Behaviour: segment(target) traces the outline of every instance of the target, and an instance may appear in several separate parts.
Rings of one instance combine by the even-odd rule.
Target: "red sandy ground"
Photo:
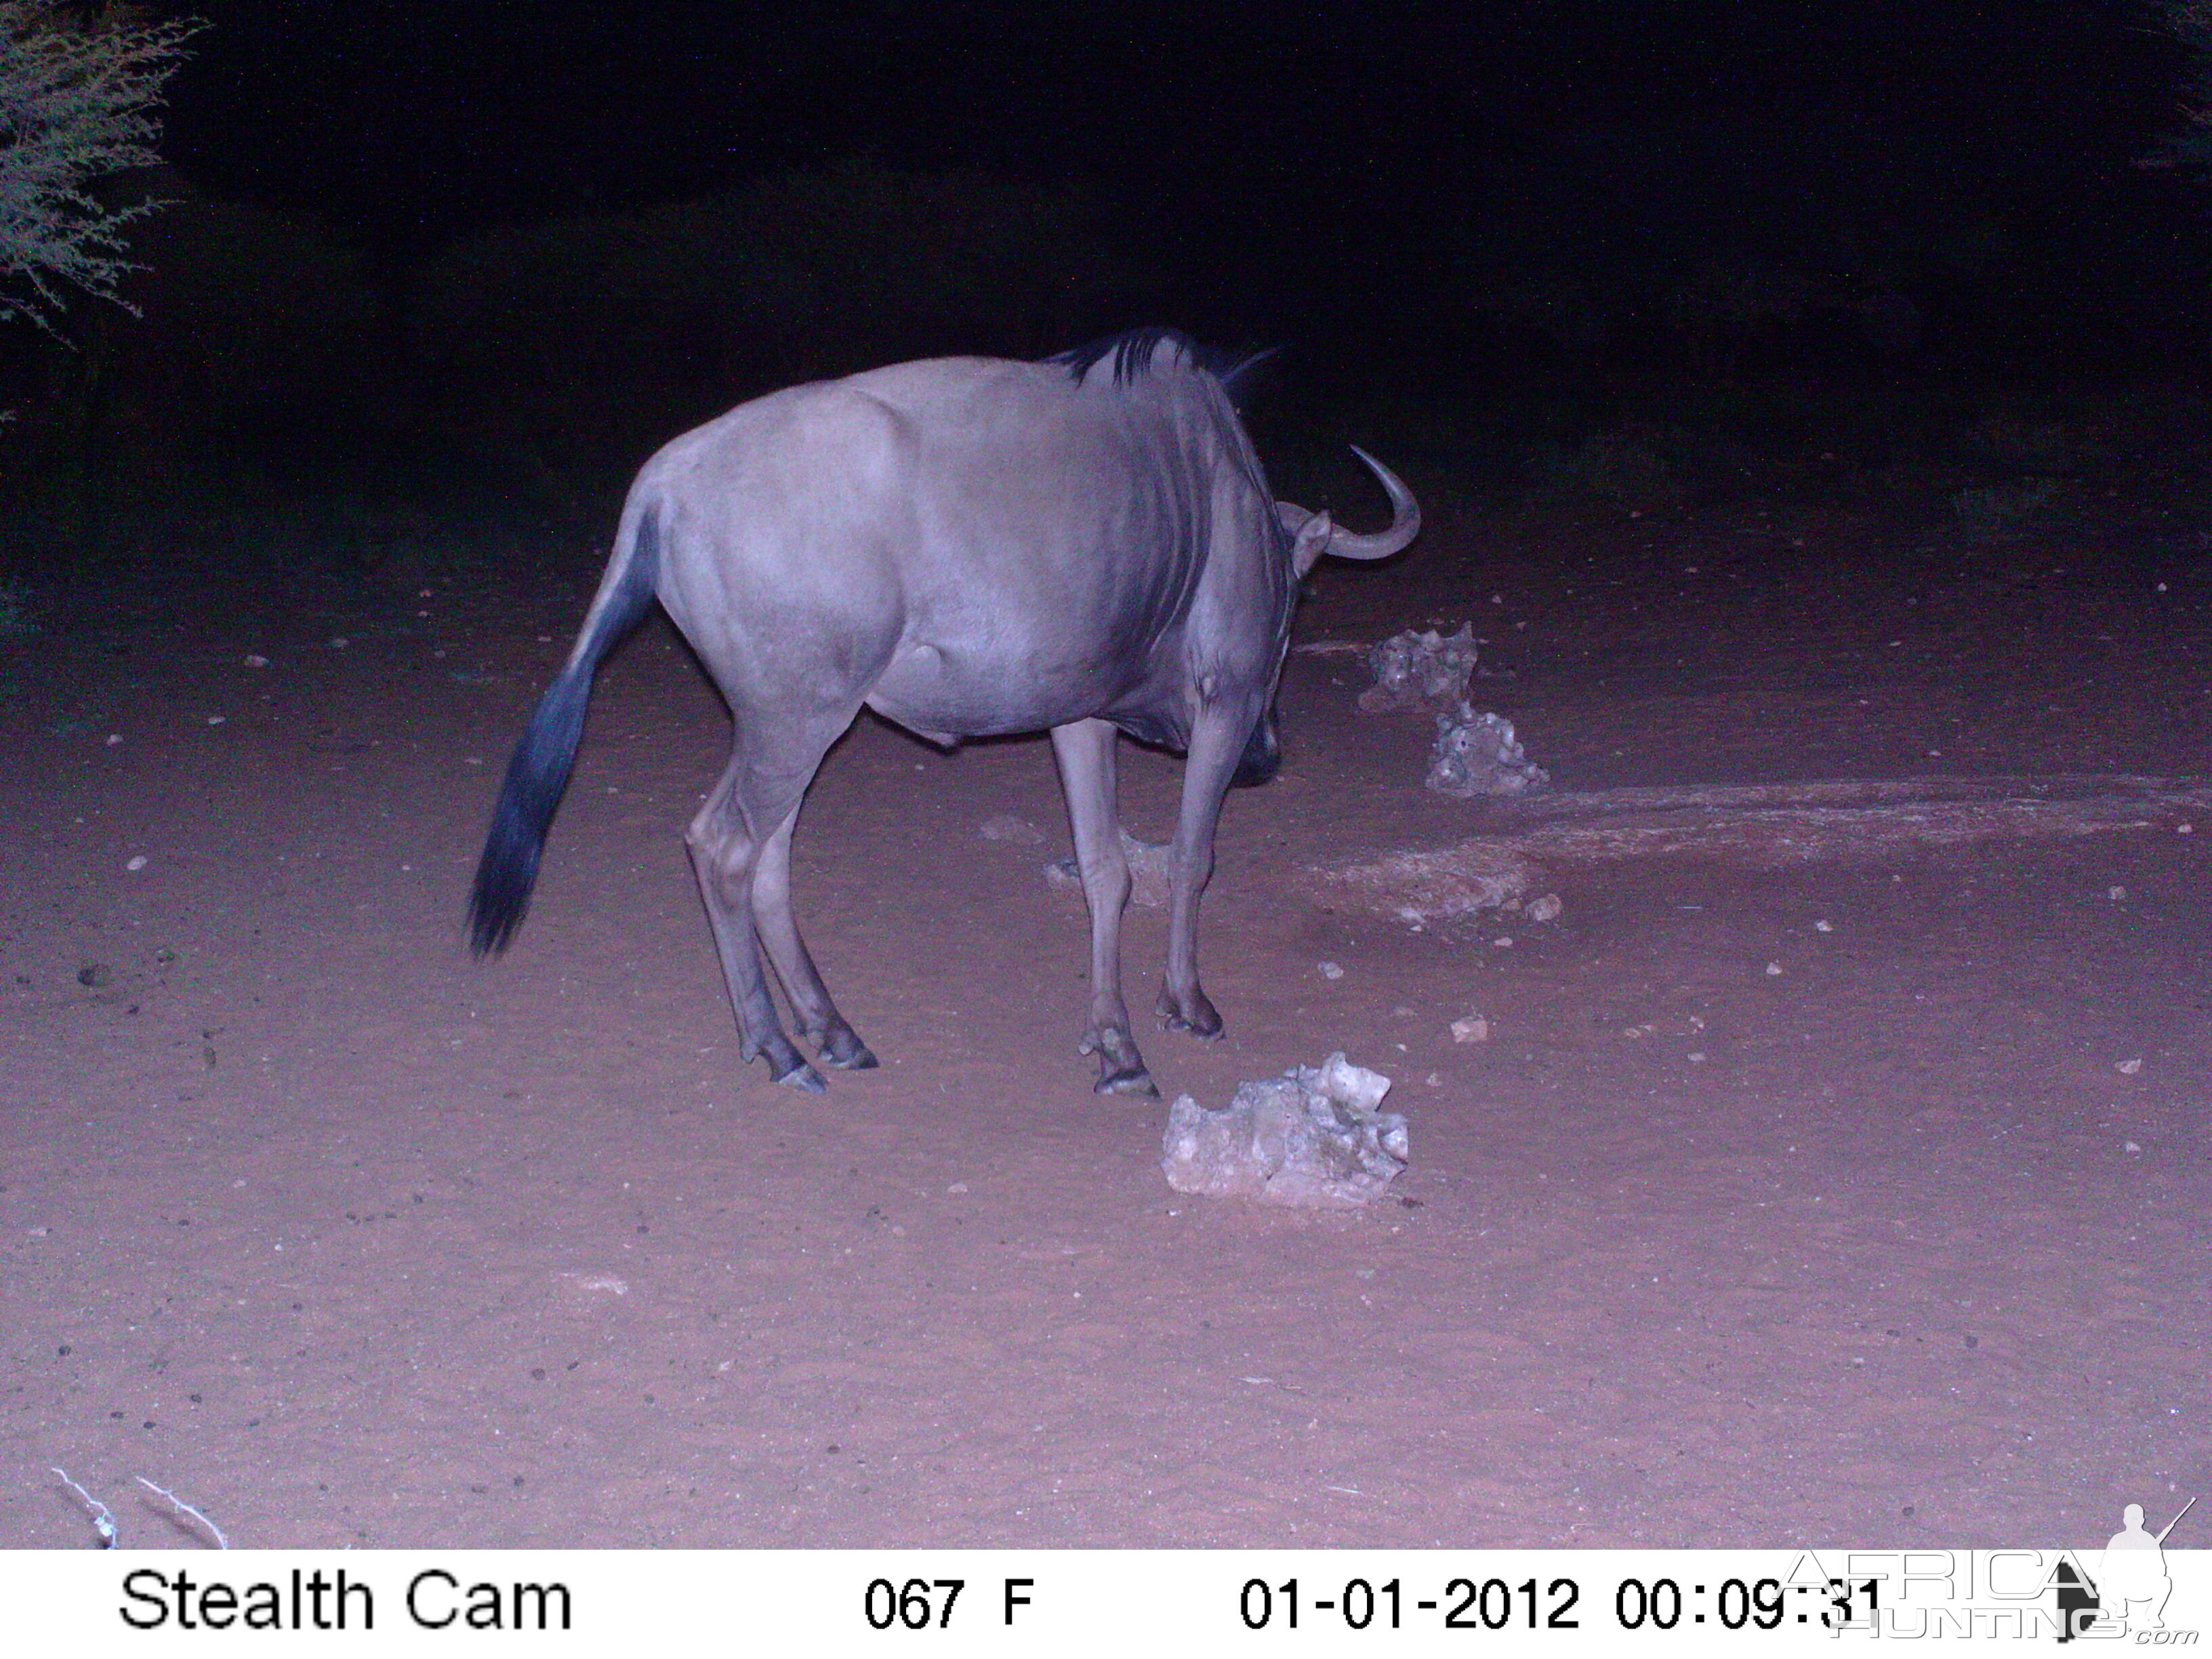
[[[742,1065],[678,831],[721,762],[719,703],[659,621],[611,666],[529,923],[509,957],[480,966],[462,948],[463,899],[505,751],[581,613],[577,588],[507,564],[461,583],[312,580],[189,537],[71,595],[45,635],[0,642],[0,1546],[84,1547],[92,1535],[56,1464],[117,1506],[127,1546],[186,1542],[133,1476],[154,1479],[255,1546],[1450,1546],[2101,1543],[2128,1500],[2162,1516],[2211,1483],[2207,823],[1759,872],[1670,859],[1558,872],[1564,918],[1413,929],[1302,898],[1304,865],[1455,840],[1475,810],[1424,792],[1425,721],[1356,714],[1357,658],[1292,658],[1281,781],[1231,799],[1201,951],[1227,1041],[1139,1032],[1162,1085],[1205,1101],[1336,1048],[1395,1077],[1415,1161],[1374,1209],[1328,1216],[1178,1196],[1158,1174],[1160,1104],[1091,1097],[1083,1060],[1080,903],[1038,876],[1066,842],[1048,751],[1036,741],[938,754],[866,720],[825,765],[798,836],[799,912],[832,988],[885,1066],[805,1099]],[[1357,639],[1468,617],[1491,641],[1477,690],[1566,786],[2203,768],[2212,691],[2203,576],[2179,556],[2112,561],[2063,538],[1979,554],[1880,512],[1772,502],[1650,519],[1432,526],[1393,568],[1328,571],[1297,637]],[[1163,833],[1179,769],[1125,750],[1131,827]],[[1164,929],[1146,909],[1127,929],[1132,1006],[1150,1007]],[[1039,847],[980,837],[1005,812],[1046,830]],[[1492,1039],[1455,1043],[1450,1021],[1479,1012]]]

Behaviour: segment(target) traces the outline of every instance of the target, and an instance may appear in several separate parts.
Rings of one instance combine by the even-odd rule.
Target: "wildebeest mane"
[[[1113,384],[1125,386],[1156,372],[1164,372],[1177,357],[1218,379],[1235,399],[1245,374],[1277,354],[1280,347],[1239,355],[1200,344],[1177,330],[1158,326],[1135,327],[1054,356],[1045,361],[1065,367],[1074,380],[1081,382],[1096,366],[1110,360]],[[1155,366],[1164,350],[1167,362]]]

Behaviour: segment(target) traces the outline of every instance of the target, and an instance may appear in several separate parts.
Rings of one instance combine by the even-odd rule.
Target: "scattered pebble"
[[[346,636],[338,635],[331,637],[328,643],[330,648],[338,650],[346,649],[349,642]]]
[[[980,834],[985,838],[994,841],[1020,844],[1036,844],[1045,840],[1043,832],[1028,821],[1012,814],[1000,814],[988,820],[980,826]]]
[[[1489,1022],[1485,1017],[1471,1015],[1456,1019],[1450,1023],[1449,1030],[1455,1042],[1460,1043],[1486,1042],[1490,1036]]]
[[[1494,939],[1492,943],[1493,948],[1511,948],[1515,941],[1511,936],[1500,936]]]
[[[125,862],[125,871],[135,872],[143,869],[149,863],[148,856],[142,854],[133,856]]]
[[[1332,961],[1322,961],[1317,964],[1318,971],[1324,979],[1334,981],[1340,979],[1345,972],[1340,965]]]
[[[2124,1143],[2124,1151],[2130,1154],[2140,1154],[2142,1151],[2141,1145],[2131,1140]]]
[[[2188,835],[2193,832],[2193,825],[2186,821],[2177,825],[2176,833],[2181,835]]]
[[[964,1182],[956,1182],[950,1184],[945,1190],[951,1194],[964,1194],[969,1191],[969,1184]]]
[[[1765,974],[1770,976],[1780,976],[1784,971],[1783,967],[1778,963],[1770,961],[1765,967]]]
[[[226,723],[226,717],[220,714],[207,716],[207,724],[211,726],[217,726]]]
[[[2117,902],[2124,902],[2128,897],[2128,890],[2124,886],[2116,884],[2108,888],[2107,896],[2110,901]]]
[[[1829,933],[1834,931],[1832,923],[1826,920],[1818,920],[1814,924],[1815,931],[1823,933]]]
[[[1531,922],[1547,923],[1556,921],[1563,912],[1563,902],[1557,894],[1547,893],[1528,902],[1523,914]]]
[[[2139,1056],[2115,1063],[2115,1069],[2122,1074],[2132,1076],[2140,1073],[2143,1062]]]
[[[1708,1055],[1703,1051],[1692,1051],[1686,1057],[1689,1062],[1698,1064],[1705,1062]]]
[[[242,659],[243,665],[250,669],[264,669],[270,665],[270,659],[258,653],[248,653]]]
[[[105,740],[105,746],[118,746],[124,741],[120,734],[111,733]]]

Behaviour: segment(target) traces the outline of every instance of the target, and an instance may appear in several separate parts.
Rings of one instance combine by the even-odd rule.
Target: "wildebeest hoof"
[[[1133,1066],[1118,1067],[1102,1061],[1102,1075],[1094,1086],[1094,1092],[1101,1095],[1126,1094],[1156,1099],[1160,1096],[1155,1083],[1141,1063]]]
[[[1221,1037],[1224,1029],[1222,1018],[1202,991],[1195,988],[1185,998],[1178,998],[1164,988],[1158,999],[1158,1011],[1166,1029],[1188,1033],[1209,1041]]]
[[[827,1065],[842,1070],[854,1071],[877,1068],[879,1062],[872,1053],[848,1026],[831,1030],[819,1042],[819,1055]]]
[[[827,1091],[827,1083],[811,1065],[802,1060],[775,1079],[777,1083],[814,1095],[824,1095]]]
[[[1094,1085],[1094,1093],[1124,1093],[1158,1097],[1158,1091],[1133,1042],[1126,1031],[1103,1027],[1088,1033],[1079,1047],[1079,1052],[1087,1054],[1095,1053],[1099,1056],[1100,1075]]]

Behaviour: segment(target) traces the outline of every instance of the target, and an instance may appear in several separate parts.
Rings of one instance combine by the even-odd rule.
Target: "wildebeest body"
[[[765,397],[672,442],[640,473],[632,503],[668,502],[660,599],[724,686],[766,701],[817,688],[833,702],[852,696],[909,728],[941,739],[1041,731],[1080,714],[1124,718],[1149,738],[1182,746],[1188,738],[1189,640],[1235,683],[1269,689],[1275,617],[1287,615],[1288,561],[1213,561],[1215,583],[1233,588],[1193,617],[1204,581],[1218,456],[1194,457],[1172,438],[1200,386],[1153,379],[1140,395],[1091,396],[1059,365],[954,360],[919,378],[906,366]],[[1245,477],[1246,500],[1226,504],[1246,535],[1278,536],[1257,477]]]
[[[933,741],[1051,730],[1092,915],[1093,1008],[1084,1048],[1101,1054],[1100,1088],[1150,1089],[1119,989],[1118,921],[1127,889],[1114,799],[1114,731],[1187,751],[1162,1009],[1170,1024],[1212,1036],[1220,1023],[1196,981],[1194,923],[1223,790],[1233,772],[1273,769],[1272,707],[1297,576],[1322,550],[1371,558],[1404,545],[1419,520],[1409,494],[1378,466],[1398,512],[1392,532],[1359,538],[1273,498],[1221,382],[1177,337],[1147,332],[1075,358],[1035,363],[959,358],[902,365],[764,397],[672,441],[641,469],[625,505],[612,561],[563,673],[546,695],[511,764],[471,903],[476,947],[501,949],[520,921],[599,660],[657,596],[708,669],[735,717],[732,760],[687,835],[749,1058],[765,1054],[778,1079],[822,1086],[779,1026],[756,945],[773,962],[800,1030],[834,1066],[873,1064],[822,984],[789,915],[787,849],[798,806],[821,757],[864,705]]]

